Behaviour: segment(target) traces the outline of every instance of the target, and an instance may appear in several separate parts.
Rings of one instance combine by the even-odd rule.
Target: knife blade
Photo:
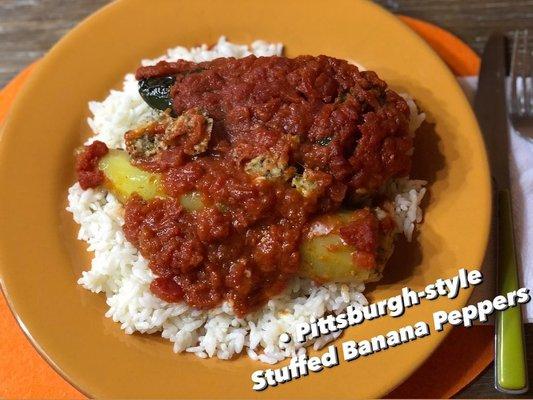
[[[505,59],[505,37],[500,33],[496,33],[489,38],[483,54],[478,83],[478,87],[474,102],[474,108],[485,142],[488,154],[492,178],[497,189],[510,187],[509,178],[508,142],[509,135],[505,91]]]
[[[509,131],[505,85],[505,37],[499,32],[489,38],[483,55],[477,91],[474,103],[474,108],[484,139],[488,155],[495,192],[495,223],[496,245],[497,295],[503,295],[519,289],[518,264],[515,251],[509,171]],[[528,381],[522,318],[520,307],[516,306],[497,312],[496,319],[495,352],[495,386],[497,390],[509,394],[525,393],[528,389]]]

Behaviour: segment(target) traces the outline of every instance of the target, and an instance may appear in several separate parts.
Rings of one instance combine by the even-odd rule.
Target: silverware
[[[488,40],[482,59],[478,88],[474,104],[475,111],[483,134],[489,158],[495,197],[496,256],[498,291],[498,296],[519,289],[517,257],[515,253],[509,171],[508,121],[505,86],[505,37],[499,33],[495,33]],[[497,314],[496,319],[495,352],[495,387],[502,392],[511,394],[524,393],[528,388],[522,318],[520,307],[513,307]]]
[[[510,91],[509,102],[509,109],[510,119],[515,129],[524,136],[533,137],[533,94],[532,53],[528,46],[528,29],[521,31],[515,31],[512,50]]]

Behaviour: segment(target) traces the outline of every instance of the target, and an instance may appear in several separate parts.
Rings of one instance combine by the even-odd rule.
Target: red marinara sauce
[[[75,167],[80,187],[85,190],[92,187],[96,187],[103,184],[105,178],[103,172],[98,169],[98,164],[101,158],[105,156],[108,152],[106,144],[100,141],[95,141],[77,154]]]
[[[303,56],[295,58],[250,56],[242,59],[224,58],[202,63],[179,61],[138,68],[136,75],[138,80],[164,76],[176,76],[171,91],[174,115],[188,117],[179,121],[154,123],[145,131],[125,135],[139,141],[129,145],[163,143],[155,154],[152,150],[138,153],[133,162],[144,169],[161,173],[167,197],[149,202],[135,195],[126,203],[124,231],[128,240],[138,248],[157,277],[150,288],[159,297],[169,302],[184,301],[195,307],[208,310],[226,299],[231,302],[236,313],[241,316],[261,306],[273,296],[280,293],[299,270],[299,247],[302,234],[313,217],[369,198],[390,179],[408,174],[411,167],[412,138],[409,132],[409,109],[405,101],[371,71],[361,71],[345,61],[323,56]],[[380,225],[370,211],[360,222],[343,229],[342,236],[369,257],[376,257]],[[187,211],[180,204],[180,196],[192,192],[200,193],[205,207],[193,212]],[[188,138],[200,138],[209,144],[204,148]],[[169,133],[173,126],[179,126],[179,131]],[[207,136],[206,126],[213,128]]]

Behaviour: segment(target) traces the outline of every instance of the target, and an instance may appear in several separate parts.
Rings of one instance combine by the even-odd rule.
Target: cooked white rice
[[[209,311],[200,311],[183,304],[168,304],[151,293],[149,286],[154,277],[146,261],[126,239],[122,230],[124,209],[112,194],[101,188],[84,190],[76,183],[68,191],[69,210],[80,227],[78,239],[88,242],[88,251],[95,253],[90,269],[84,273],[77,283],[96,293],[105,293],[109,309],[106,316],[121,324],[121,328],[128,334],[135,332],[148,333],[161,332],[161,336],[173,342],[175,352],[187,351],[203,358],[216,356],[221,359],[228,359],[245,351],[249,357],[268,363],[274,363],[306,350],[300,345],[279,343],[279,335],[284,332],[291,333],[296,324],[331,313],[341,313],[348,305],[365,306],[364,284],[330,284],[318,286],[308,279],[296,278],[282,295],[270,300],[262,309],[241,319],[235,316],[229,302]],[[124,148],[123,133],[159,116],[140,97],[133,74],[127,74],[121,91],[113,90],[104,101],[88,103],[92,116],[88,122],[94,134],[87,143],[97,139],[106,143],[109,148]],[[174,60],[179,58],[199,62],[221,57],[241,57],[251,54],[262,56],[281,54],[283,45],[257,41],[248,46],[232,44],[221,38],[213,48],[203,46],[190,49],[179,47],[169,50],[167,55],[155,60],[143,60],[145,65],[164,59]],[[419,204],[425,191],[424,182],[402,179],[388,189],[394,192],[398,226],[410,240],[416,223],[421,221],[422,215]],[[411,127],[413,133],[425,117],[419,114],[415,103],[407,97],[412,112]],[[330,336],[315,341],[314,347],[318,349],[336,337]]]

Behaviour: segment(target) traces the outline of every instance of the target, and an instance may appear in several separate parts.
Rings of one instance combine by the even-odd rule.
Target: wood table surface
[[[108,2],[107,0],[0,0],[0,89],[24,67],[44,54],[56,41],[81,20]],[[496,1],[488,0],[378,0],[377,2],[393,12],[420,18],[438,25],[452,32],[469,44],[476,52],[480,53],[488,36],[493,30],[498,29],[508,32],[518,28],[528,28],[533,32],[533,0]],[[494,367],[492,365],[468,387],[459,394],[458,398],[498,398],[505,397],[493,388]],[[533,324],[527,324],[525,330],[528,349],[528,363],[530,380],[533,384]],[[533,398],[533,390],[525,395],[517,397]],[[533,45],[533,33],[530,38]]]

